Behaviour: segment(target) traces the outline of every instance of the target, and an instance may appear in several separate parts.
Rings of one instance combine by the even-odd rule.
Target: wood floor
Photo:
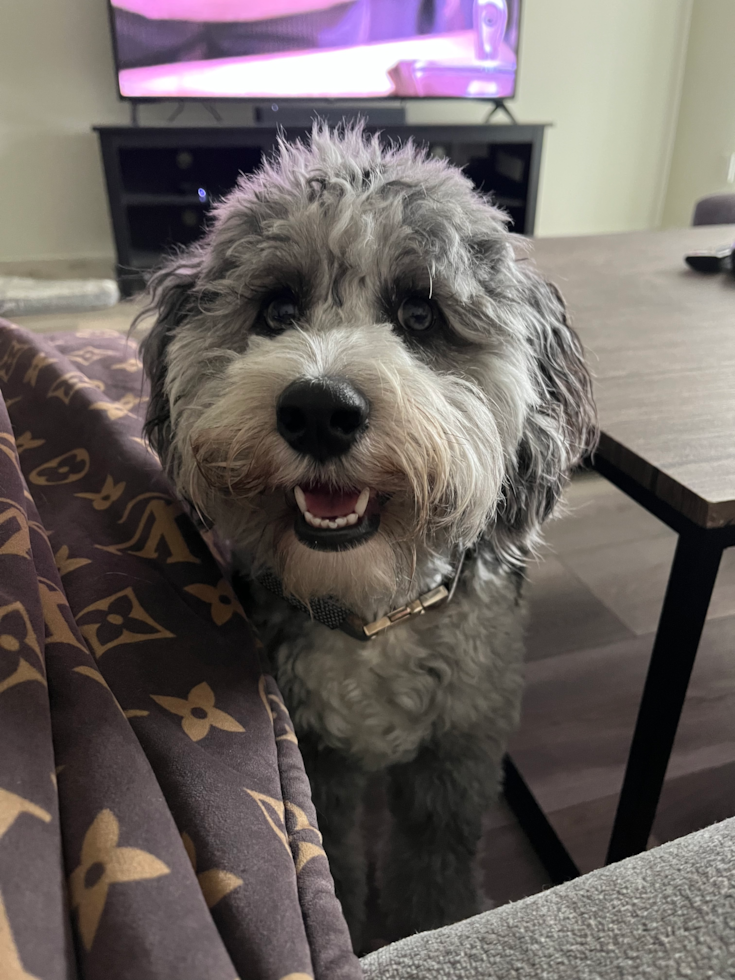
[[[586,474],[574,480],[567,497],[568,513],[548,525],[546,551],[530,570],[531,619],[527,644],[526,686],[521,727],[510,745],[511,755],[582,871],[589,871],[603,863],[650,651],[676,542],[677,535],[596,474]],[[685,705],[650,846],[676,838],[735,814],[735,551],[725,552]],[[481,858],[484,892],[497,905],[537,892],[550,884],[509,811],[502,806],[488,816]]]
[[[512,756],[583,872],[599,866],[603,860],[654,633],[677,538],[671,531],[595,474],[577,477],[567,496],[567,514],[549,524],[545,552],[530,570],[531,618],[528,639],[527,683],[521,727],[511,745]],[[670,840],[735,814],[735,548],[724,555],[650,845]],[[497,906],[549,887],[549,882],[510,812],[501,804],[487,818],[481,854],[483,885],[489,900]],[[137,307],[124,303],[109,310],[87,314],[20,318],[18,322],[36,331],[99,329],[126,330]]]

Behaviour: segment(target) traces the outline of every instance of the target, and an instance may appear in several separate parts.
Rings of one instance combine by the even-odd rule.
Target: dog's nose
[[[283,391],[278,401],[276,412],[278,432],[291,447],[300,453],[311,456],[320,462],[345,454],[351,447],[367,426],[370,406],[367,398],[345,379],[336,377],[327,377],[316,379],[300,379],[293,382]]]

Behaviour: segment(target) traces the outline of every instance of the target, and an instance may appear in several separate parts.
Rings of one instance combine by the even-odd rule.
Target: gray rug
[[[0,314],[6,316],[22,316],[26,315],[77,312],[114,306],[119,300],[119,291],[116,283],[110,279],[46,280],[12,276],[0,276]]]

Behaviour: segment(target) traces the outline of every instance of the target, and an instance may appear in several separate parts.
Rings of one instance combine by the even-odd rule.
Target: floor
[[[531,617],[527,645],[527,679],[521,727],[509,747],[514,760],[582,871],[600,866],[604,859],[645,673],[677,535],[596,474],[577,476],[567,495],[567,514],[548,524],[545,552],[530,570]],[[735,814],[735,554],[732,548],[723,558],[649,847],[678,837]],[[502,807],[488,817],[481,862],[485,892],[496,905],[530,895],[550,884],[508,810]]]
[[[101,330],[113,330],[126,333],[133,319],[140,309],[140,303],[135,301],[124,301],[111,308],[80,313],[47,314],[35,316],[13,317],[13,321],[30,330],[43,333],[62,331]],[[76,260],[34,260],[0,263],[0,276],[18,276],[45,279],[101,278],[114,278],[114,268],[112,260],[98,259],[80,259]]]
[[[126,333],[129,329],[134,318],[141,308],[135,301],[126,301],[108,309],[81,313],[46,314],[33,316],[13,317],[13,322],[35,332],[44,333],[64,331],[82,331],[111,330]]]
[[[531,615],[528,638],[527,677],[522,723],[510,747],[513,758],[583,872],[603,862],[649,654],[677,537],[670,530],[598,476],[587,473],[575,479],[567,496],[567,512],[548,525],[545,550],[529,571]],[[735,814],[735,551],[725,553],[687,699],[651,841],[651,847]],[[495,906],[548,888],[550,883],[509,811],[501,804],[487,819],[481,855],[483,886]],[[127,329],[138,307],[129,303],[108,310],[75,315],[18,318],[18,322],[34,331]]]

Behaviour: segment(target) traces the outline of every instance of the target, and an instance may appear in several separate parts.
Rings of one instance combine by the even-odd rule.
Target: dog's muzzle
[[[323,463],[346,454],[368,427],[370,408],[367,398],[346,379],[336,377],[294,380],[282,393],[276,407],[277,431],[296,452]],[[358,489],[350,488],[340,489],[317,483],[294,488],[294,499],[298,508],[294,525],[295,534],[302,543],[315,550],[345,550],[363,543],[375,534],[380,524],[380,510],[376,495],[368,488]]]

